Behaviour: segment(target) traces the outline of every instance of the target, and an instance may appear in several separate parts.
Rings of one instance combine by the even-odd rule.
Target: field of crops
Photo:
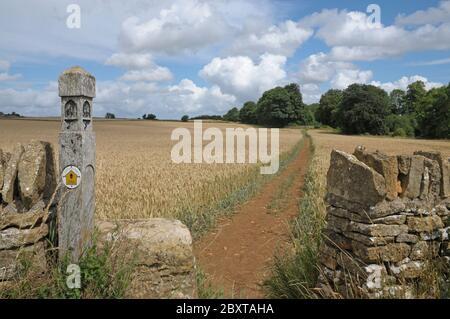
[[[153,121],[106,121],[101,120],[93,122],[97,140],[97,155],[96,194],[97,200],[96,217],[100,219],[119,218],[178,217],[190,226],[197,223],[198,228],[204,220],[197,221],[196,214],[213,210],[218,207],[226,207],[235,196],[243,196],[242,189],[249,185],[253,185],[260,175],[257,164],[174,164],[170,157],[172,146],[177,142],[170,140],[172,130],[178,127],[185,127],[193,131],[193,123]],[[48,141],[58,146],[59,120],[0,120],[0,148],[10,151],[15,143],[20,142],[25,143],[33,138]],[[301,132],[297,129],[282,129],[280,133],[280,152],[287,152],[301,139]],[[247,126],[224,123],[203,123],[203,129],[214,126],[224,131],[225,127]]]

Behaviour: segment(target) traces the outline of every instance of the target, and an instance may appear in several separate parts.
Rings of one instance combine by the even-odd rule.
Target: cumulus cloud
[[[141,19],[135,16],[130,17],[123,22],[121,30],[120,39],[123,49],[134,52],[146,50],[157,53],[178,54],[184,51],[195,50],[216,42],[222,38],[226,33],[228,28],[222,16],[216,12],[215,8],[206,1],[192,0],[185,1],[177,1],[167,9],[162,9],[157,17],[147,20]]]
[[[406,53],[427,50],[443,50],[450,49],[450,23],[444,23],[437,25],[428,24],[422,25],[412,29],[406,29],[399,25],[393,25],[385,26],[379,22],[369,21],[366,13],[354,11],[349,12],[345,10],[324,10],[319,13],[316,13],[301,20],[300,25],[317,28],[316,37],[323,40],[326,44],[332,48],[330,54],[334,60],[347,61],[353,61],[357,60],[366,61],[401,55]]]
[[[218,86],[214,85],[210,88],[202,87],[197,86],[194,82],[188,79],[182,79],[179,84],[168,87],[168,94],[164,95],[162,100],[165,106],[179,112],[188,112],[198,114],[206,111],[222,113],[227,110],[236,102],[236,98],[232,95],[228,94],[224,94]]]
[[[303,97],[303,101],[308,104],[315,103],[319,101],[321,96],[321,91],[319,85],[312,83],[308,83],[300,86],[300,89]]]
[[[288,20],[276,25],[272,25],[267,28],[245,32],[238,36],[231,46],[231,52],[235,54],[253,56],[258,56],[262,54],[267,53],[279,55],[290,56],[296,51],[299,46],[310,38],[313,33],[312,29],[302,27],[295,22],[290,20]]]
[[[223,58],[214,58],[209,64],[205,65],[199,73],[201,77],[213,84],[217,85],[226,93],[234,95],[241,101],[257,99],[264,91],[277,85],[282,84],[286,77],[286,71],[283,69],[286,62],[286,57],[278,55],[265,54],[260,57],[259,63],[254,63],[250,57],[244,56],[235,56]]]
[[[361,70],[355,65],[349,62],[335,61],[328,55],[322,52],[311,55],[300,63],[300,70],[298,74],[301,83],[324,83],[330,81],[330,83],[333,88],[344,89],[350,84],[355,83],[367,83],[372,77],[372,71],[368,70]]]
[[[197,115],[201,113],[208,113],[215,112],[221,114],[232,106],[236,100],[235,96],[224,94],[217,85],[210,88],[198,86],[191,79],[183,79],[177,84],[165,87],[159,86],[155,83],[142,82],[128,83],[121,81],[98,82],[97,97],[95,103],[94,111],[96,114],[103,115],[107,112],[112,112],[120,116],[137,116],[135,114],[154,113],[159,117],[179,117],[184,114]]]
[[[18,79],[22,77],[21,74],[9,74],[10,64],[8,61],[4,60],[0,60],[0,71],[4,71],[5,72],[0,72],[0,82],[3,81],[13,81]]]
[[[119,79],[126,81],[170,81],[173,77],[171,71],[166,67],[159,66],[154,63],[150,54],[124,53],[115,53],[106,60],[105,64],[124,68],[129,70]]]
[[[397,16],[396,20],[396,24],[401,25],[414,25],[435,24],[445,22],[450,22],[450,1],[446,0],[447,1],[441,1],[438,7],[431,7],[425,10],[420,10],[413,13],[409,15],[401,14]]]
[[[136,69],[153,67],[154,63],[150,54],[126,53],[115,53],[108,58],[105,62],[106,65],[110,65],[124,68],[129,69]]]
[[[133,70],[127,71],[122,77],[121,75],[121,79],[125,81],[167,81],[173,78],[172,74],[169,69],[165,67],[158,66],[151,69],[137,70]]]
[[[338,89],[346,89],[350,85],[354,83],[366,84],[373,76],[372,71],[368,70],[366,71],[362,71],[354,69],[346,69],[342,70],[338,70],[335,75],[331,81],[331,87]]]
[[[17,112],[20,114],[33,115],[37,116],[54,115],[57,110],[59,110],[58,105],[59,105],[58,88],[57,82],[51,81],[44,89],[40,90],[31,89],[19,90],[11,88],[4,89],[0,89],[0,109],[4,112]]]
[[[430,81],[425,77],[417,75],[413,75],[415,76],[408,76],[410,77],[404,76],[399,79],[399,80],[392,82],[387,82],[383,83],[379,81],[372,81],[371,84],[380,87],[389,93],[395,89],[407,90],[408,85],[417,81],[423,81],[427,90],[438,87],[443,86],[443,84],[438,82],[434,82]]]

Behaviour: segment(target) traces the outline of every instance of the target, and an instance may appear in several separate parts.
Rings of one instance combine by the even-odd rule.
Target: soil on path
[[[305,137],[304,144],[296,158],[289,163],[280,174],[276,176],[264,185],[258,194],[245,203],[238,207],[232,216],[218,221],[218,226],[212,231],[201,238],[194,246],[194,252],[200,268],[207,274],[209,282],[215,287],[223,289],[226,297],[253,298],[263,298],[264,294],[261,285],[270,274],[270,268],[274,255],[288,243],[290,230],[289,223],[298,213],[298,202],[302,194],[303,183],[310,156],[310,139]],[[275,196],[280,196],[280,188],[284,199],[281,209],[275,213],[270,207]]]

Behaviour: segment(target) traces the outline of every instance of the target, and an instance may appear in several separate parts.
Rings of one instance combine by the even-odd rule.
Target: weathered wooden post
[[[92,108],[95,95],[95,78],[80,67],[73,67],[63,72],[59,78],[59,95],[61,99],[60,165],[60,169],[62,181],[62,189],[60,201],[60,211],[58,217],[58,235],[59,257],[63,258],[67,257],[73,262],[77,262],[85,249],[90,244],[92,235],[95,205],[95,134],[92,128]]]

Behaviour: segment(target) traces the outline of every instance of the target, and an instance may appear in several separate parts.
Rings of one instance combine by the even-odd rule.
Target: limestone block
[[[351,240],[347,238],[332,230],[328,230],[326,228],[323,232],[324,242],[330,246],[335,247],[337,247],[344,250],[350,250],[351,248]]]
[[[423,272],[425,267],[425,263],[421,261],[412,261],[408,258],[407,258],[402,262],[398,265],[390,264],[389,266],[391,273],[395,275],[397,277],[403,279],[410,279],[419,277]]]
[[[439,253],[440,244],[436,242],[419,241],[413,246],[412,247],[410,255],[410,259],[415,260],[423,260],[433,258],[435,258]]]
[[[20,159],[18,166],[18,181],[20,198],[25,207],[29,208],[40,200],[42,197],[45,185],[46,177],[46,155],[45,144],[46,143],[34,140],[24,146],[24,151]]]
[[[4,177],[7,163],[5,158],[3,154],[3,152],[0,148],[0,196],[3,186]],[[0,202],[1,204],[1,199]]]
[[[343,232],[346,237],[359,242],[363,243],[364,245],[372,247],[372,246],[376,246],[385,245],[389,243],[395,242],[395,238],[393,236],[387,237],[380,237],[368,236],[357,232],[353,232],[349,231],[347,232]]]
[[[112,222],[103,221],[97,223],[100,243],[106,243],[113,244],[116,249],[114,253],[134,263],[135,267],[132,281],[125,296],[131,298],[191,298],[195,297],[196,286],[195,281],[195,261],[192,249],[192,239],[189,230],[180,221],[160,218],[154,218],[145,220],[120,220]]]
[[[431,232],[437,229],[445,227],[440,217],[436,215],[432,215],[430,216],[418,217],[408,216],[407,219],[407,224],[408,226],[410,231],[419,232]]]
[[[350,222],[348,219],[335,216],[329,213],[326,217],[327,225],[326,227],[337,232],[341,232],[347,231]]]
[[[398,155],[397,157],[399,173],[403,175],[408,175],[411,165],[411,156],[407,155]]]
[[[377,237],[389,237],[398,236],[399,234],[408,232],[408,227],[405,225],[396,225],[374,224],[365,224],[351,221],[347,229],[348,231],[357,232],[368,236]]]
[[[434,161],[437,161],[440,168],[440,171],[442,179],[440,181],[440,195],[445,198],[450,196],[450,168],[449,161],[439,152],[432,152],[418,151],[413,154],[421,155]]]
[[[416,198],[420,196],[421,187],[422,183],[422,177],[425,169],[424,162],[424,157],[419,155],[411,156],[410,170],[406,179],[404,190],[404,195],[409,198],[412,199]]]
[[[24,213],[8,214],[4,214],[0,215],[0,231],[8,227],[25,228],[37,226],[41,223],[43,219],[45,214],[43,210],[39,212],[30,212]]]
[[[26,229],[8,228],[0,231],[0,250],[16,248],[22,247],[22,246],[35,243],[39,241],[45,237],[48,233],[48,226],[45,224],[40,225],[42,226],[36,228],[30,229]]]
[[[9,160],[5,172],[4,176],[4,180],[2,192],[2,200],[7,203],[11,203],[13,201],[15,186],[17,175],[19,162],[24,150],[23,146],[21,144],[17,144],[14,149],[10,159]]]
[[[405,223],[406,221],[406,216],[404,215],[393,215],[389,216],[380,218],[375,219],[374,218],[372,222],[377,224],[396,225],[401,225]]]
[[[398,165],[396,156],[389,156],[385,154],[378,151],[374,152],[368,152],[361,148],[356,148],[354,152],[355,157],[362,162],[366,164],[377,172],[385,178],[386,197],[390,200],[394,200],[397,196]]]
[[[327,174],[327,188],[328,192],[351,202],[355,202],[367,207],[374,205],[383,200],[386,194],[386,189],[384,177],[365,164],[361,162],[354,156],[334,149],[331,154],[331,160],[330,167]]]
[[[406,258],[409,254],[411,250],[410,246],[404,243],[391,243],[384,246],[372,247],[368,247],[356,241],[353,241],[353,253],[360,258],[365,262],[369,262],[371,263],[383,261],[386,262],[398,262]]]
[[[401,243],[416,243],[419,241],[419,237],[417,235],[404,233],[403,234],[399,234],[396,238],[396,242]]]

